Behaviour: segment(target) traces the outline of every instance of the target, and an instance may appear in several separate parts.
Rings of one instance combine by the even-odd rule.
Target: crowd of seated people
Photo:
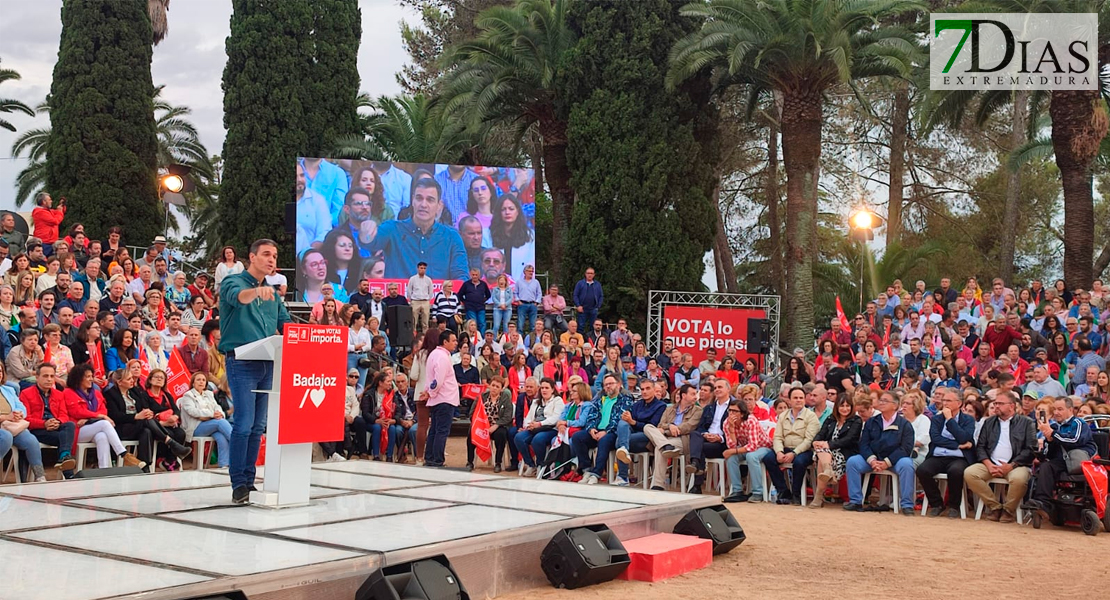
[[[500,282],[497,310],[516,309],[516,320],[501,312],[493,328],[484,324],[491,288],[476,272],[462,284],[448,282],[429,300],[429,318],[409,356],[390,347],[386,307],[411,302],[392,285],[385,294],[361,284],[344,302],[326,295],[311,308],[311,322],[350,325],[344,438],[321,445],[328,460],[421,461],[429,416],[421,396],[429,383],[423,365],[445,328],[460,333],[453,369],[460,388],[458,419],[472,418],[480,405],[490,424],[493,468],[533,476],[542,469],[556,438],[569,445],[578,465],[563,478],[589,485],[605,480],[628,486],[633,455],[646,453],[655,460],[649,483],[654,490],[675,484],[669,464],[682,456],[691,477],[687,491],[702,492],[711,459],[722,459],[729,484],[725,500],[798,504],[812,488],[813,508],[836,496],[850,512],[891,510],[910,515],[924,498],[931,516],[960,516],[963,487],[983,499],[989,520],[1012,522],[1036,471],[1031,508],[1046,500],[1060,474],[1074,470],[1073,452],[1095,453],[1085,415],[1110,414],[1108,294],[1097,281],[1089,291],[1032,285],[1015,293],[998,279],[985,291],[972,279],[958,292],[947,278],[930,294],[921,281],[909,291],[898,280],[852,320],[835,319],[817,341],[817,359],[811,362],[799,347],[784,365],[781,387],[770,386],[753,359],[739,360],[733,347],[710,352],[699,362],[666,339],[654,357],[622,318],[612,329],[596,316],[604,296],[591,268],[575,286],[571,303],[553,285],[541,297],[529,267],[520,281]],[[204,274],[187,287],[155,246],[136,264],[119,245],[106,273],[99,269],[103,243],[83,254],[92,272],[75,260],[43,261],[37,253],[12,260],[12,286],[0,286],[0,320],[7,330],[0,449],[29,447],[19,421],[36,440],[57,447],[57,468],[71,474],[77,442],[96,443],[98,458],[172,470],[194,437],[215,438],[218,465],[226,465],[230,412],[218,341],[218,311]],[[167,393],[163,361],[170,351],[189,353],[190,389],[177,399]],[[870,504],[864,478],[875,473],[899,476],[890,505]],[[21,271],[37,276],[31,260],[38,260],[51,285],[29,300]],[[97,311],[72,302],[58,308],[57,296],[71,298],[77,280],[84,298],[98,289]],[[230,247],[216,269],[216,283],[239,265]],[[35,479],[41,477],[42,457],[27,449],[26,464]],[[989,485],[999,478],[1009,482],[1005,498],[998,499]],[[474,444],[467,439],[467,468],[477,468]],[[118,444],[139,440],[134,456]],[[947,495],[935,476],[946,475]]]
[[[190,278],[160,235],[136,259],[131,256],[121,228],[113,227],[94,240],[80,222],[59,233],[65,205],[55,207],[49,193],[37,196],[36,214],[45,209],[57,218],[37,224],[31,237],[5,225],[0,236],[0,412],[0,460],[11,460],[10,448],[20,451],[21,479],[39,482],[47,477],[42,454],[49,454],[62,477],[69,477],[85,463],[77,453],[79,443],[96,450],[96,465],[103,468],[120,463],[149,471],[180,469],[194,435],[215,438],[216,464],[225,467],[231,409],[222,357],[217,348],[219,325],[216,292],[221,278],[243,269],[232,248],[225,249],[214,278],[202,271]],[[170,356],[179,353],[185,376],[204,381],[185,411],[181,389],[175,397],[169,386]]]

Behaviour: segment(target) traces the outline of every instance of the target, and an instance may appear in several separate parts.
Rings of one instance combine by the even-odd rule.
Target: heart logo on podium
[[[325,398],[326,394],[325,390],[322,387],[320,388],[310,390],[309,395],[311,401],[317,408],[321,405]]]

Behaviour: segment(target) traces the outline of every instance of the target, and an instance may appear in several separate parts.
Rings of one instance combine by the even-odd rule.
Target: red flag
[[[44,359],[44,363],[48,363],[52,364],[51,360],[52,356],[51,348],[49,343],[45,344]]]
[[[844,312],[839,296],[836,296],[836,307],[837,317],[840,322],[842,329],[846,331],[851,331],[851,327],[849,321]]]
[[[140,344],[139,349],[138,358],[141,364],[141,370],[140,377],[144,380],[148,377],[151,371],[151,367],[147,358],[144,345]]]
[[[464,384],[462,387],[462,398],[479,401],[482,393],[484,393],[487,388],[487,386],[483,384]]]
[[[476,400],[474,408],[470,434],[471,440],[475,447],[475,454],[483,461],[488,461],[492,457],[490,442],[489,422],[482,400]]]
[[[170,353],[167,365],[167,379],[166,388],[174,399],[180,398],[190,387],[191,375],[187,368],[176,347]]]
[[[97,341],[95,345],[95,351],[91,357],[91,361],[93,368],[95,377],[102,379],[106,378],[106,374],[101,342]]]

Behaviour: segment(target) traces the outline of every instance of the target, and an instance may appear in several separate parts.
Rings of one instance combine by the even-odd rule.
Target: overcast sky
[[[211,154],[221,154],[224,138],[221,80],[226,60],[225,45],[232,8],[230,0],[176,0],[170,4],[168,37],[154,48],[152,71],[154,85],[166,84],[162,95],[172,104],[187,106],[193,110],[190,118],[199,130],[201,139]],[[0,90],[0,97],[13,98],[33,107],[44,99],[49,90],[59,45],[61,0],[0,0],[0,66],[18,71],[23,79],[4,83]],[[401,44],[399,23],[403,20],[415,25],[420,20],[417,13],[397,6],[395,0],[359,0],[364,28],[357,65],[362,79],[360,90],[373,96],[398,94],[401,90],[393,77],[409,59]],[[17,135],[0,128],[0,209],[14,209],[15,178],[27,161],[12,159],[11,146]],[[50,124],[47,117],[31,118],[21,114],[9,114],[4,117],[21,131]],[[23,209],[30,210],[30,202]]]

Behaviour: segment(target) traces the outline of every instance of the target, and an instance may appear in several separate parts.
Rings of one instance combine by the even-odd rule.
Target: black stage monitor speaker
[[[443,554],[425,559],[381,568],[376,571],[361,585],[356,594],[356,600],[469,600],[469,596],[447,558]]]
[[[414,323],[412,309],[411,305],[386,306],[386,319],[388,330],[390,345],[394,347],[412,347],[413,343]]]
[[[750,354],[767,354],[771,352],[770,327],[770,323],[767,319],[755,318],[749,318],[747,322],[747,352]]]
[[[296,202],[287,202],[284,206],[284,232],[291,235],[296,233],[297,218],[296,213]]]
[[[231,592],[226,592],[221,594],[209,596],[184,598],[180,600],[248,600],[246,595],[241,591],[235,591]]]
[[[137,475],[141,475],[145,473],[137,467],[111,467],[113,468],[83,469],[75,473],[73,479],[83,479],[124,476]]]
[[[743,542],[746,538],[742,528],[734,517],[724,505],[713,506],[694,510],[686,514],[676,525],[673,532],[677,534],[694,536],[712,541],[714,555],[726,553]]]
[[[611,580],[623,572],[630,563],[629,555],[615,534],[604,524],[563,530],[554,536],[541,553],[541,567],[550,582],[557,588],[574,589]]]

